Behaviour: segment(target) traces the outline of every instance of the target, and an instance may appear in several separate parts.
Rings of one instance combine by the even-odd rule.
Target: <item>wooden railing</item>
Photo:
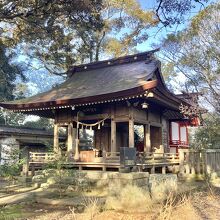
[[[168,143],[171,145],[178,145],[189,146],[189,143],[187,141],[173,140],[172,140]]]
[[[29,162],[34,163],[47,163],[55,160],[55,155],[54,153],[42,152],[29,152]],[[120,162],[120,152],[103,152],[103,160],[102,162]],[[99,153],[96,151],[95,150],[94,154],[97,159],[99,157]]]
[[[29,152],[29,159],[30,157],[29,161],[32,163],[45,163],[49,162],[54,161],[55,157],[55,154],[54,153],[42,152]]]
[[[153,163],[151,164],[158,163],[174,163],[179,161],[179,155],[175,153],[166,153],[142,152],[140,153],[141,152],[137,153],[137,163],[146,164]],[[45,163],[50,162],[55,160],[55,155],[54,153],[36,152],[30,152],[30,162],[33,163]],[[120,152],[107,152],[103,151],[101,159],[102,157],[104,159],[100,161],[104,163],[107,162],[112,162],[119,163],[120,161]],[[94,152],[96,158],[98,158],[98,153]]]
[[[145,152],[137,153],[137,165],[141,167],[152,167],[152,169],[160,165],[166,173],[166,167],[179,165],[179,172],[187,174],[200,174],[216,172],[220,171],[220,150],[217,149],[200,151],[190,151],[187,149],[179,149],[179,154],[175,153],[163,153]],[[94,161],[96,160],[90,162],[97,165],[108,164],[115,164],[119,165],[120,161],[120,152],[102,152],[102,157],[99,157],[98,154],[95,154],[95,158],[100,158],[100,160]],[[55,153],[35,152],[30,152],[30,158],[29,162],[34,164],[41,163],[47,163],[51,162],[55,160]],[[75,163],[73,162],[67,162],[70,163]]]
[[[119,159],[120,155],[120,152],[103,152],[103,153],[106,158],[111,157],[118,157]]]
[[[105,152],[104,150],[103,155],[103,162],[106,163],[118,163],[119,165],[120,161],[120,152]]]
[[[105,158],[118,157],[119,159],[120,155],[120,152],[112,152],[102,151],[101,155],[103,155],[101,156]],[[100,154],[99,151],[94,151],[95,155],[95,157],[99,157]]]
[[[142,153],[138,153],[137,160],[137,162],[142,164],[146,164],[153,163],[151,164],[162,163],[174,163],[179,162],[179,155],[176,153],[164,153],[146,152],[140,152]]]

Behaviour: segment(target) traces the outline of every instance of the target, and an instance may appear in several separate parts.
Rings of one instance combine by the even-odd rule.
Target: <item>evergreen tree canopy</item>
[[[133,52],[138,43],[142,43],[148,39],[149,29],[160,24],[167,26],[181,23],[185,14],[195,7],[196,4],[202,4],[208,0],[193,1],[195,0],[175,0],[171,1],[167,0],[156,0],[153,8],[143,9],[140,5],[137,0],[59,0],[29,0],[25,1],[21,0],[3,0],[0,5],[0,25],[2,32],[0,36],[8,46],[19,46],[19,54],[21,52],[32,60],[37,58],[38,62],[38,68],[41,65],[53,74],[63,75],[72,65],[91,61],[90,62],[99,60],[106,56],[113,57],[127,54]]]
[[[15,88],[15,84],[14,83],[16,79],[17,76],[21,76],[23,79],[24,77],[21,71],[18,66],[14,65],[10,63],[10,56],[7,56],[6,53],[6,48],[4,44],[0,41],[0,101],[12,100],[14,97],[13,92]]]

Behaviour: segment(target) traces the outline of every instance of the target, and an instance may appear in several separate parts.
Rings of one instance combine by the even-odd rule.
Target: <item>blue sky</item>
[[[159,32],[158,30],[162,25],[159,26],[159,28],[157,27],[153,28],[149,30],[149,39],[145,42],[141,44],[138,45],[137,48],[140,51],[146,51],[152,49],[151,45],[155,43],[159,43],[162,39],[166,37],[166,35],[172,33],[182,30],[187,27],[187,26],[189,23],[191,18],[197,14],[203,7],[199,4],[197,4],[197,7],[191,10],[191,12],[185,15],[184,23],[183,23],[179,25],[174,25],[173,27],[161,28],[161,30]],[[143,9],[152,9],[154,8],[156,4],[156,0],[138,0],[141,5]],[[212,3],[216,2],[216,0],[211,0],[213,1],[209,1],[207,4],[203,4],[206,6]],[[171,1],[173,0],[169,0]]]
[[[31,72],[26,70],[26,74],[29,81],[28,83],[29,87],[29,95],[31,95],[50,89],[52,85],[62,82],[61,77],[58,77],[50,74],[45,70],[38,70]],[[200,7],[196,7],[191,13],[186,15],[186,19],[187,21],[180,25],[176,25],[171,28],[161,28],[159,32],[158,29],[163,26],[161,24],[159,28],[157,27],[149,29],[148,36],[149,34],[149,39],[145,42],[137,46],[137,50],[141,52],[142,51],[146,51],[152,49],[151,45],[154,43],[159,43],[162,39],[166,37],[167,34],[184,29],[187,25],[190,19],[191,18],[196,14],[197,14],[200,9]],[[156,0],[138,0],[142,7],[142,8],[147,9],[153,9],[153,8],[156,4]],[[24,61],[28,59],[25,57],[20,56],[18,60],[22,61],[20,62],[26,62]],[[38,64],[34,62],[33,62],[33,64]]]

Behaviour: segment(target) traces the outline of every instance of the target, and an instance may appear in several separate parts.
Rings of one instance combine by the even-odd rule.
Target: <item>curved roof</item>
[[[133,88],[142,86],[147,83],[151,79],[156,68],[154,63],[145,64],[145,61],[141,61],[139,62],[119,65],[117,66],[108,66],[100,69],[94,70],[90,70],[81,72],[77,72],[74,74],[67,80],[63,83],[49,91],[33,96],[29,98],[22,99],[15,101],[9,103],[13,104],[24,104],[56,101],[69,100],[94,96],[108,94],[128,90]]]
[[[138,95],[142,94],[147,90],[158,87],[157,85],[162,88],[163,92],[168,94],[166,96],[171,95],[176,103],[180,103],[181,101],[166,89],[166,87],[160,74],[156,74],[160,68],[160,62],[153,57],[153,53],[158,50],[151,51],[104,61],[76,66],[69,70],[70,77],[63,83],[48,91],[31,97],[10,102],[0,103],[0,106],[14,110],[23,110],[32,109],[41,110],[44,108],[69,107],[75,105],[108,100]]]

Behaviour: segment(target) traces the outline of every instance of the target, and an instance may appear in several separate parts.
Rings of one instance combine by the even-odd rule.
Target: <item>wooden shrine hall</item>
[[[178,148],[188,148],[188,139],[187,129],[182,129],[182,133],[177,137],[177,135],[171,135],[172,123],[172,122],[179,123],[184,127],[191,125],[198,125],[197,117],[186,118],[180,111],[180,106],[191,106],[192,104],[186,95],[179,96],[172,93],[168,90],[164,82],[161,72],[161,62],[155,58],[154,54],[157,50],[121,57],[114,59],[85,64],[72,67],[68,72],[68,77],[65,82],[46,92],[27,98],[10,102],[0,103],[0,106],[18,112],[50,118],[54,118],[54,152],[60,153],[59,140],[59,132],[60,128],[66,128],[67,132],[67,142],[64,154],[67,156],[68,160],[77,163],[104,163],[108,157],[113,159],[114,156],[118,156],[121,147],[135,148],[139,152],[169,154],[171,147],[175,149],[174,153],[178,153]],[[80,145],[80,131],[89,131],[92,135],[92,148],[83,150]],[[172,138],[180,138],[181,134],[185,140],[173,140]]]

